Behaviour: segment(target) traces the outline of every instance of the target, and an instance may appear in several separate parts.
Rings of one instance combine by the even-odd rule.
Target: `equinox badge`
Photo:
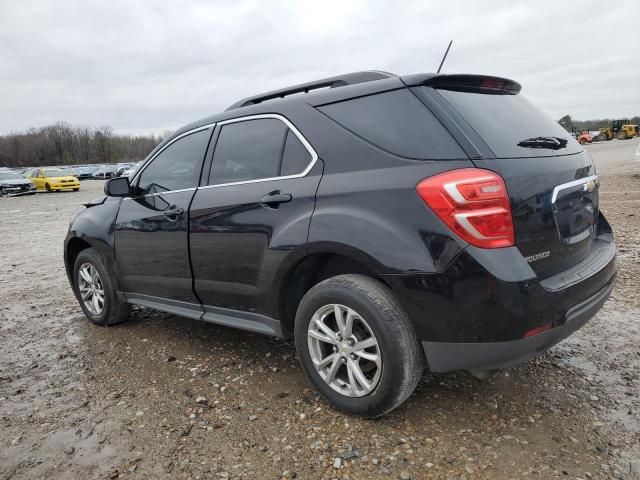
[[[544,251],[524,258],[525,261],[529,263],[535,262],[535,261],[546,258],[550,256],[550,251]]]

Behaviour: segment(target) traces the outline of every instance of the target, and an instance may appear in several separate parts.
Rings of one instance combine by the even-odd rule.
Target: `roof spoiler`
[[[396,75],[388,72],[380,71],[360,71],[336,76],[284,88],[254,96],[248,97],[238,101],[226,109],[226,111],[257,104],[265,101],[288,96],[300,93],[308,93],[313,90],[324,88],[333,88],[372,81],[398,77]]]
[[[509,79],[492,76],[461,74],[454,74],[450,75],[436,75],[426,79],[420,84],[438,89],[491,94],[506,94],[517,95],[521,90],[521,86],[519,83]]]

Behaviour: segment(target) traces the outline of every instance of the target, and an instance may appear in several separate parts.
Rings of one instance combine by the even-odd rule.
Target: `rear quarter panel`
[[[377,274],[393,274],[411,272],[439,272],[444,270],[467,244],[453,234],[426,205],[416,193],[415,186],[421,179],[450,169],[471,167],[470,161],[411,161],[399,160],[400,164],[391,167],[344,173],[328,173],[326,169],[318,190],[316,205],[309,232],[309,253],[335,252],[349,255],[364,263]]]

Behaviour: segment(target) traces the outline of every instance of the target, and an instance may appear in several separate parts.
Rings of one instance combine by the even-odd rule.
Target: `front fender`
[[[64,256],[65,268],[70,281],[73,285],[71,272],[73,267],[70,261],[70,245],[77,239],[95,248],[102,257],[113,285],[119,286],[117,267],[115,260],[115,247],[114,224],[121,202],[121,198],[109,198],[103,203],[81,211],[73,218],[64,242]]]

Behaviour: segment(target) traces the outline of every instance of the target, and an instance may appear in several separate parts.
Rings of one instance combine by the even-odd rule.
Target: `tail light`
[[[482,169],[468,168],[448,172],[424,179],[416,187],[417,192],[439,218],[464,240],[475,246],[483,248],[499,248],[512,246],[516,243],[510,205],[505,184],[502,178],[494,172]]]

